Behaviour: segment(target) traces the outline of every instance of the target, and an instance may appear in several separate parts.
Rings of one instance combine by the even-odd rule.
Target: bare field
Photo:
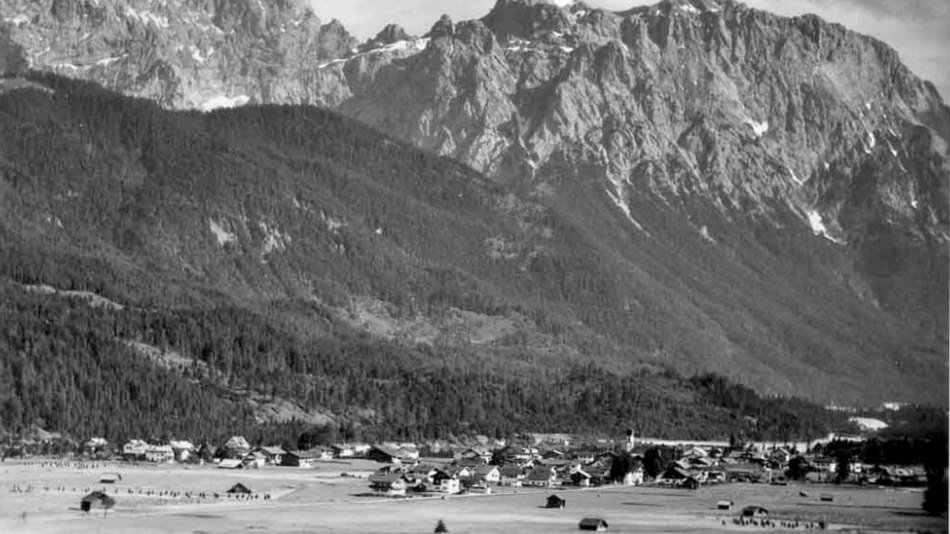
[[[441,518],[453,533],[576,532],[581,517],[601,517],[610,523],[610,532],[682,533],[796,530],[733,525],[732,521],[741,507],[752,504],[767,507],[775,520],[827,521],[830,530],[853,532],[947,531],[947,518],[930,518],[921,513],[922,494],[918,491],[808,485],[771,486],[755,484],[737,484],[705,487],[695,491],[653,487],[607,487],[579,490],[501,489],[497,494],[399,499],[359,496],[367,491],[365,479],[339,476],[343,472],[365,477],[379,464],[363,461],[323,463],[314,469],[272,468],[234,471],[205,466],[104,464],[95,468],[55,467],[11,461],[0,464],[0,532],[179,532],[186,533],[265,532],[430,533]],[[87,492],[105,487],[117,502],[105,517],[102,511],[79,512],[79,501]],[[227,499],[225,490],[240,481],[259,495],[258,499]],[[548,494],[557,493],[568,500],[563,511],[541,508]],[[113,486],[98,483],[100,474],[118,471],[123,479]],[[733,511],[715,510],[719,500],[734,500]],[[834,502],[819,501],[820,493],[832,494]]]

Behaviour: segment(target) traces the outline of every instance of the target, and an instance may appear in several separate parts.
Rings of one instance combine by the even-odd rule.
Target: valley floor
[[[63,532],[279,532],[406,533],[431,532],[441,518],[452,533],[575,532],[582,517],[599,517],[609,522],[611,532],[681,533],[759,531],[783,532],[789,529],[742,526],[732,523],[742,506],[759,505],[769,509],[773,520],[827,521],[829,530],[845,532],[947,531],[947,518],[929,518],[921,513],[922,494],[919,490],[867,488],[848,486],[732,484],[704,487],[695,491],[658,487],[609,486],[574,490],[499,488],[493,495],[462,495],[393,499],[367,496],[366,476],[379,465],[368,461],[325,462],[313,470],[275,467],[237,471],[206,466],[101,464],[95,465],[67,464],[57,465],[8,460],[0,465],[0,532],[48,533]],[[104,516],[100,509],[87,514],[79,511],[79,500],[90,491],[105,487],[117,504]],[[259,499],[228,499],[225,491],[239,481],[259,495]],[[542,509],[547,496],[555,493],[568,500],[565,510]],[[98,482],[101,474],[119,472],[123,479],[108,487]],[[730,500],[735,503],[731,511],[716,510],[717,501]],[[818,500],[821,493],[833,495],[832,503]],[[194,496],[204,491],[206,498]]]

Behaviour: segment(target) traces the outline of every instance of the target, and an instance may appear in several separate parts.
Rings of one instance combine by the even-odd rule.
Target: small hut
[[[566,505],[566,500],[556,495],[552,495],[547,498],[546,504],[545,508],[563,509]]]
[[[250,494],[253,492],[242,483],[237,483],[231,487],[227,492],[229,494]]]
[[[94,509],[101,509],[106,510],[110,508],[115,504],[115,500],[111,497],[100,491],[94,491],[82,498],[80,505],[81,511],[88,512]]]
[[[768,511],[766,508],[759,506],[751,505],[743,508],[741,512],[741,516],[747,518],[764,518],[768,517]]]
[[[118,481],[122,480],[121,474],[115,473],[105,473],[100,476],[99,482],[103,484],[114,484]]]
[[[831,494],[826,493],[822,493],[821,495],[820,493],[820,500],[824,502],[833,502],[835,497]]]
[[[730,510],[732,505],[732,501],[722,500],[717,502],[717,508],[720,510]]]
[[[578,526],[580,530],[602,532],[608,531],[608,524],[605,520],[598,518],[584,518],[579,522]]]

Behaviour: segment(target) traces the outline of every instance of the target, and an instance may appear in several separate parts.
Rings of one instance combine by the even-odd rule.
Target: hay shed
[[[226,492],[229,494],[250,494],[253,492],[242,483],[236,483]]]
[[[579,522],[578,526],[580,530],[589,531],[604,532],[608,530],[608,524],[605,520],[598,518],[584,518]]]
[[[93,491],[81,499],[80,506],[81,511],[88,512],[94,509],[109,509],[115,504],[115,500],[111,497],[100,491]]]
[[[556,495],[552,495],[547,498],[545,508],[551,508],[562,509],[566,507],[566,500]]]
[[[742,509],[741,514],[742,517],[753,518],[763,518],[768,517],[769,511],[765,508],[760,506],[752,505],[751,506],[747,506]]]
[[[115,473],[103,473],[100,477],[99,482],[105,484],[114,484],[122,480],[121,474]]]

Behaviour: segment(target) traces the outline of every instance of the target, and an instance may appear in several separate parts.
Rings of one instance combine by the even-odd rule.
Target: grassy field
[[[610,532],[690,533],[740,531],[789,531],[778,527],[736,526],[732,521],[740,507],[753,504],[768,508],[774,520],[827,521],[830,530],[853,532],[947,532],[947,518],[930,518],[921,513],[922,494],[918,491],[869,488],[802,485],[777,486],[738,484],[705,487],[695,491],[655,487],[609,487],[555,492],[568,500],[564,510],[548,510],[541,507],[552,490],[505,489],[488,496],[479,495],[398,499],[359,496],[367,491],[365,478],[378,464],[361,461],[324,463],[314,469],[274,468],[234,471],[205,466],[99,464],[94,467],[72,464],[56,466],[8,461],[0,465],[0,532],[274,532],[413,533],[430,532],[441,518],[453,533],[574,532],[581,517],[601,517],[610,523]],[[103,488],[98,476],[118,471],[123,479],[107,489],[117,502],[105,517],[100,510],[88,514],[78,511],[80,498],[90,491]],[[228,488],[239,481],[258,494],[258,499],[229,499],[223,496]],[[729,499],[735,503],[732,511],[717,511],[716,502]],[[819,501],[820,493],[832,494],[834,502]],[[356,477],[340,477],[345,472]]]

